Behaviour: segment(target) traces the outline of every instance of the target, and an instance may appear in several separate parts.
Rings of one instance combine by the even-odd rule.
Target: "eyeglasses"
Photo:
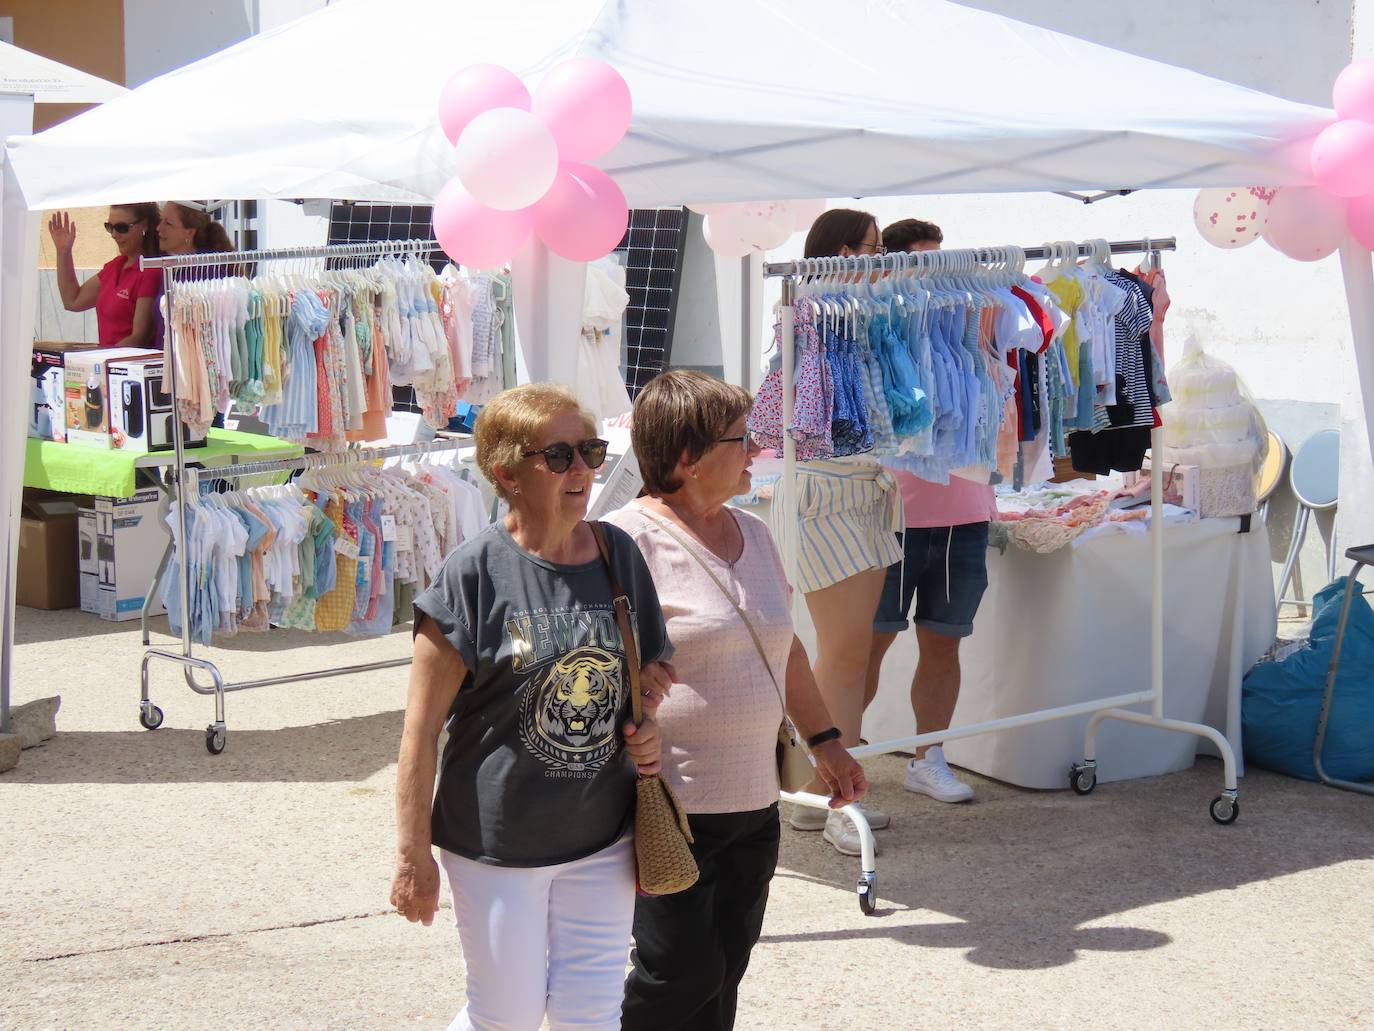
[[[747,432],[741,436],[724,437],[720,438],[715,442],[720,444],[731,443],[739,443],[743,451],[747,451],[755,445],[750,434]]]
[[[108,222],[104,222],[104,229],[109,233],[114,233],[122,235],[127,233],[136,225],[141,224],[141,221],[131,223],[127,222],[118,222],[114,223]]]
[[[608,441],[598,438],[593,438],[574,444],[559,442],[542,449],[521,452],[524,457],[542,456],[549,471],[558,474],[565,473],[571,467],[574,452],[580,454],[588,469],[596,469],[603,465],[607,455]]]
[[[858,246],[860,250],[866,250],[875,255],[881,256],[887,254],[887,248],[882,244],[872,244],[865,241]]]

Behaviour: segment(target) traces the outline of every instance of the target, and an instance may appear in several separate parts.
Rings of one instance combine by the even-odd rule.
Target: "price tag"
[[[357,543],[355,542],[346,535],[340,535],[335,537],[335,544],[334,546],[336,554],[346,559],[356,560],[359,556],[359,549]]]
[[[414,536],[413,531],[410,527],[401,526],[397,527],[396,546],[397,550],[402,552],[414,550]]]
[[[382,540],[388,542],[395,542],[397,539],[397,525],[394,515],[384,514],[381,519]]]

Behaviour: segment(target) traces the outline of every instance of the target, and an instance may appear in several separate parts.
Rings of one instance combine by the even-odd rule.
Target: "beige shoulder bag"
[[[729,602],[745,626],[777,692],[783,711],[777,737],[776,754],[777,771],[781,790],[788,792],[802,791],[816,776],[814,766],[791,721],[786,712],[786,697],[772,669],[760,639],[750,620],[722,582],[710,568],[690,542],[669,522],[641,508],[636,509],[674,538],[698,563]]]
[[[688,844],[693,841],[687,817],[671,788],[660,774],[639,776],[636,783],[635,838],[638,888],[644,895],[656,896],[681,892],[696,883],[700,873]],[[640,658],[631,620],[628,596],[621,590],[613,569],[603,527],[599,521],[588,521],[604,563],[612,592],[614,608],[629,673],[633,720],[637,727],[644,719],[640,679]]]

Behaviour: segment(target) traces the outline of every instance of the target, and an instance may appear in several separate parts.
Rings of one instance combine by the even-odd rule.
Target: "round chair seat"
[[[1334,507],[1338,499],[1339,451],[1340,435],[1338,430],[1324,430],[1309,437],[1294,454],[1290,470],[1290,486],[1300,502],[1310,508],[1320,510]]]
[[[1268,431],[1268,451],[1261,467],[1256,476],[1256,498],[1259,503],[1266,501],[1281,482],[1289,457],[1288,449],[1277,433]]]

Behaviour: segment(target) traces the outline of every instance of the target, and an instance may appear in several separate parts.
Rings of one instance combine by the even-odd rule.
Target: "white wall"
[[[124,0],[126,83],[130,89],[158,76],[191,63],[248,38],[254,31],[253,0]],[[231,96],[232,84],[226,84],[227,96]],[[163,131],[175,132],[175,127],[168,126]],[[213,117],[213,112],[206,112],[206,117]]]

